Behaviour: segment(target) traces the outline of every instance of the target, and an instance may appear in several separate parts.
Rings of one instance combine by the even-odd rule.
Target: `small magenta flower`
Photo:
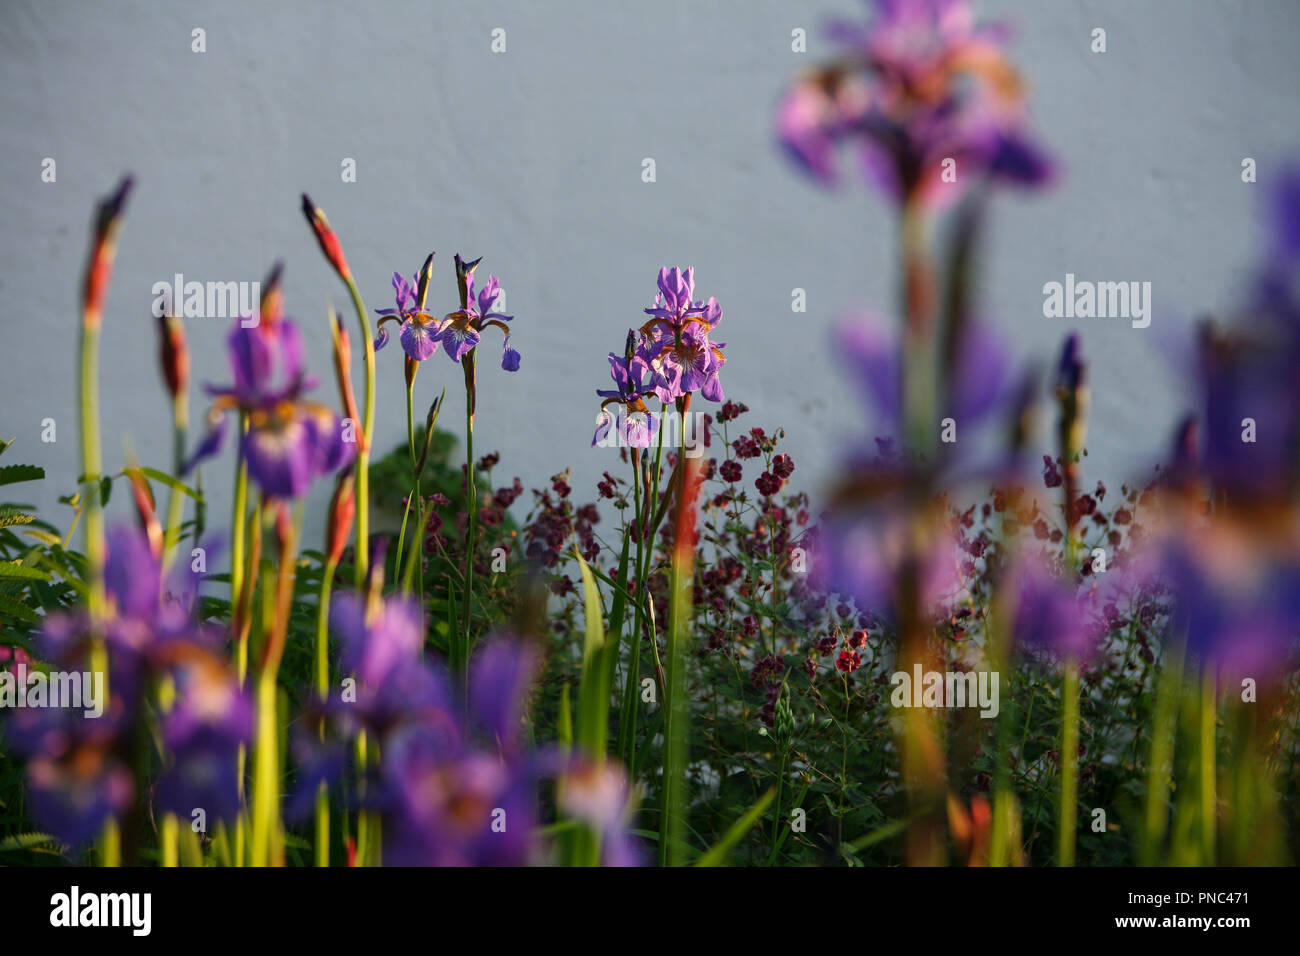
[[[302,370],[302,347],[297,325],[286,319],[246,327],[240,322],[228,337],[234,381],[230,387],[207,387],[214,399],[209,415],[210,431],[183,470],[188,473],[198,462],[219,452],[224,442],[227,410],[238,410],[247,416],[249,428],[242,438],[242,451],[251,475],[269,497],[297,498],[305,494],[315,477],[333,472],[349,463],[356,451],[356,440],[349,441],[338,415],[326,406],[303,399],[302,394],[315,384]]]

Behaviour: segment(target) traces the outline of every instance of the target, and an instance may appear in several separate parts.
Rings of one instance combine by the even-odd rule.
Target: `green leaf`
[[[607,743],[610,684],[610,671],[606,664],[607,645],[603,619],[603,605],[598,587],[587,562],[575,551],[583,583],[585,619],[585,632],[582,669],[580,678],[576,738],[580,747],[592,758],[598,760],[604,757]]]
[[[8,615],[33,624],[39,624],[42,618],[33,610],[25,604],[6,595],[0,594],[0,615]]]
[[[138,470],[149,478],[184,494],[197,501],[201,501],[203,496],[197,491],[189,487],[174,477],[168,474],[149,467],[142,467]]]
[[[718,843],[700,858],[695,865],[699,867],[710,867],[724,865],[729,853],[748,831],[755,826],[775,797],[776,791],[775,787],[770,787],[766,792],[744,815],[734,822]]]
[[[33,567],[29,567],[20,563],[12,561],[0,561],[0,578],[14,578],[47,581],[53,580],[50,575]]]
[[[37,466],[22,464],[0,467],[0,485],[6,485],[16,483],[43,479],[45,475],[44,469]]]
[[[112,478],[108,476],[104,476],[100,481],[101,508],[106,508],[110,500],[112,489]]]
[[[46,531],[41,530],[25,529],[24,533],[51,547],[61,547],[62,543],[61,537],[56,534]]]
[[[6,508],[0,508],[0,528],[10,527],[18,525],[29,524],[36,520],[34,515],[22,512],[16,509]]]
[[[61,842],[49,834],[38,832],[29,832],[11,836],[0,841],[0,852],[9,852],[19,850],[31,849],[39,847],[62,847]]]

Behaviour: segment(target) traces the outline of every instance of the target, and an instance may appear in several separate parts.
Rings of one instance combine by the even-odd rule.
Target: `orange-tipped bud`
[[[123,179],[114,193],[102,200],[97,208],[94,237],[85,276],[83,292],[83,323],[88,328],[98,328],[101,323],[104,303],[111,277],[116,248],[116,242],[127,198],[133,184],[132,178],[128,176]]]
[[[163,531],[156,514],[156,504],[150,487],[141,470],[137,467],[129,467],[124,470],[130,482],[140,527],[145,534],[154,557],[161,555],[164,543]]]
[[[169,393],[174,401],[187,393],[190,373],[190,360],[182,320],[174,316],[159,316],[160,345],[160,360],[163,376]]]
[[[328,560],[332,563],[338,563],[350,537],[356,510],[354,491],[354,478],[351,470],[346,470],[340,473],[330,505],[326,552]]]
[[[267,322],[273,326],[283,317],[282,263],[277,262],[263,282],[259,310],[259,320]]]
[[[363,450],[368,450],[362,429],[350,373],[351,359],[350,341],[343,323],[331,305],[330,310],[330,317],[333,345],[334,363],[337,383],[344,415],[354,423]]]
[[[302,209],[315,234],[322,251],[341,278],[346,281],[351,279],[351,273],[346,261],[338,238],[332,229],[324,212],[313,204],[305,192],[302,196]]]

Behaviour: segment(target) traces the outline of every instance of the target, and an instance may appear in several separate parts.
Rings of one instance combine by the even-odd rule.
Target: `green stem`
[[[179,866],[179,820],[174,814],[166,814],[162,820],[160,833],[161,855],[161,865],[165,868],[174,868]]]
[[[171,567],[180,541],[184,507],[183,493],[176,488],[171,488],[168,507],[167,521],[164,533],[164,553],[162,565],[164,573]],[[184,462],[188,417],[185,398],[182,394],[173,401],[173,476],[179,481]]]
[[[354,585],[359,591],[363,588],[369,568],[369,463],[375,412],[375,354],[370,322],[358,288],[354,280],[349,276],[345,280],[357,314],[362,334],[365,359],[365,401],[362,437],[355,464],[356,484],[356,552]]]
[[[1074,864],[1076,837],[1077,809],[1077,777],[1079,726],[1079,664],[1073,659],[1066,661],[1063,685],[1062,737],[1060,754],[1061,774],[1058,845],[1059,866],[1068,867]]]
[[[463,673],[467,668],[470,655],[470,639],[473,605],[474,563],[477,529],[477,492],[473,444],[476,395],[474,354],[471,350],[463,359],[466,388],[466,488],[468,518],[465,563],[465,580],[462,648],[457,663]]]
[[[319,599],[316,644],[316,687],[319,700],[323,704],[327,703],[330,689],[328,623],[333,581],[337,568],[337,562],[331,558],[327,561],[323,571]],[[330,810],[327,784],[322,783],[317,794],[316,809],[316,866],[328,868],[330,852],[329,838],[330,830]],[[325,725],[322,719],[319,738],[324,741]]]
[[[1216,822],[1217,818],[1216,769],[1217,690],[1215,669],[1213,663],[1203,663],[1201,681],[1199,761],[1202,866],[1211,866],[1215,864],[1216,848]]]

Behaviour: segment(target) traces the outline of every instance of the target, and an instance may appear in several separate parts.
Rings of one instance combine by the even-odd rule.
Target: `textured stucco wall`
[[[20,440],[9,458],[43,464],[52,476],[35,502],[63,522],[55,496],[70,489],[78,469],[74,391],[77,292],[92,201],[128,169],[138,175],[107,311],[102,388],[106,461],[119,466],[124,435],[147,463],[166,465],[169,421],[157,375],[150,286],[179,272],[196,280],[259,280],[275,258],[285,259],[288,310],[310,328],[309,362],[329,386],[326,298],[346,307],[346,295],[322,261],[296,207],[304,189],[331,215],[371,308],[389,305],[391,270],[413,272],[429,249],[438,251],[434,301],[453,307],[452,252],[480,255],[505,284],[524,366],[511,376],[484,362],[477,444],[504,452],[502,470],[535,484],[569,464],[583,498],[614,453],[588,447],[606,357],[649,303],[660,264],[695,265],[699,292],[723,303],[727,394],[752,406],[751,424],[787,427],[798,479],[815,489],[863,424],[826,343],[833,318],[860,305],[888,313],[894,292],[893,213],[862,187],[828,195],[794,174],[772,144],[771,108],[792,72],[828,53],[818,28],[828,13],[855,13],[857,3],[773,0],[305,3],[5,2],[0,17],[0,434]],[[1032,84],[1035,128],[1065,163],[1065,181],[1052,193],[1001,199],[984,259],[982,312],[1026,355],[1050,356],[1068,326],[1084,331],[1095,391],[1089,472],[1115,482],[1161,453],[1186,391],[1161,355],[1163,334],[1202,309],[1225,303],[1257,246],[1258,199],[1272,162],[1300,143],[1300,62],[1294,54],[1300,10],[1297,0],[990,0],[976,5],[984,18],[1009,17],[1020,26],[1013,54]],[[1152,281],[1156,320],[1144,331],[1119,321],[1043,319],[1041,286],[1069,272],[1088,279]],[[399,352],[380,353],[378,449],[403,441],[405,428]],[[195,381],[225,382],[224,321],[190,321]],[[459,371],[439,354],[418,379],[421,407],[446,383],[446,424],[464,420]],[[228,460],[208,471],[214,521],[227,513]],[[1240,182],[1242,156],[1259,159],[1261,184]],[[790,52],[792,28],[809,30],[808,54]],[[1105,27],[1109,52],[1090,53],[1089,32]],[[808,312],[791,314],[792,288],[807,289]],[[340,182],[342,158],[356,158],[358,182]],[[40,421],[55,418],[58,442],[41,444]],[[42,158],[57,159],[57,183],[41,182]],[[207,53],[191,53],[192,28],[206,30]],[[657,183],[641,182],[642,158],[656,159]],[[506,29],[507,53],[490,52],[494,27]],[[317,517],[329,492],[322,484],[312,501]]]

